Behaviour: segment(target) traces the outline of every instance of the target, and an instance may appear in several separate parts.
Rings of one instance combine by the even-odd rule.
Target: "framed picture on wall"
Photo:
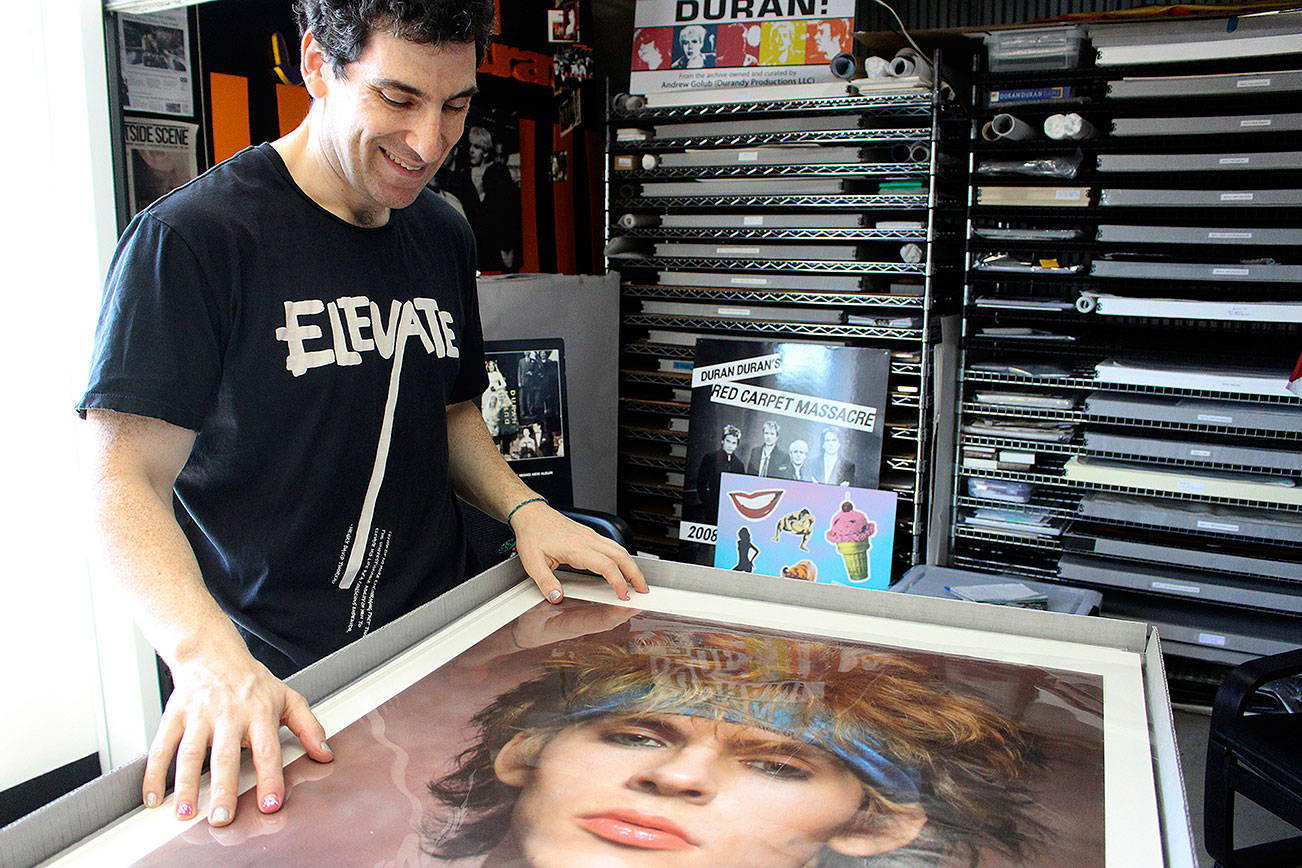
[[[485,357],[489,386],[481,397],[481,412],[490,435],[513,470],[535,490],[555,506],[573,506],[563,339],[485,341]]]

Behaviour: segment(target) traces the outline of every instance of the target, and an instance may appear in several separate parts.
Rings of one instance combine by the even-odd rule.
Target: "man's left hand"
[[[631,555],[619,544],[572,520],[540,501],[525,505],[512,516],[511,525],[516,537],[516,548],[523,566],[549,602],[558,603],[564,598],[564,591],[553,570],[563,565],[601,575],[623,601],[630,599],[629,587],[640,593],[649,593],[646,580]]]

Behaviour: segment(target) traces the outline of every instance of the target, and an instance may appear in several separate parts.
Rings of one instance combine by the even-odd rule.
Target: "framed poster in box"
[[[1038,612],[993,612],[991,607],[845,589],[753,576],[760,599],[742,599],[704,590],[726,587],[717,570],[643,560],[654,591],[627,604],[614,601],[606,587],[568,575],[569,598],[558,608],[541,602],[529,581],[496,592],[522,574],[513,559],[453,593],[461,601],[494,584],[481,603],[314,705],[335,749],[336,761],[324,766],[288,750],[286,807],[272,816],[258,813],[252,788],[243,794],[235,823],[221,829],[173,820],[170,803],[155,811],[137,810],[65,853],[55,864],[201,864],[244,860],[285,864],[625,865],[698,864],[721,866],[848,864],[872,855],[944,865],[1096,866],[1164,863],[1161,835],[1150,730],[1143,626]],[[364,640],[337,656],[372,653],[378,644]],[[994,617],[1008,632],[970,627]],[[437,599],[429,610],[451,616],[452,603]]]

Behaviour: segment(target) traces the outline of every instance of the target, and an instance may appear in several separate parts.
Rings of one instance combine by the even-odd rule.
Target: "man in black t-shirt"
[[[299,0],[303,80],[314,102],[302,125],[276,142],[245,150],[145,209],[125,232],[109,272],[89,388],[79,407],[95,435],[93,503],[107,568],[127,591],[142,629],[171,669],[175,685],[147,760],[142,795],[148,807],[162,803],[168,766],[176,756],[174,811],[181,820],[196,816],[204,753],[211,748],[210,824],[223,825],[234,819],[241,745],[252,751],[260,811],[273,813],[285,800],[278,727],[286,724],[318,762],[331,759],[320,722],[281,678],[433,598],[463,579],[468,561],[457,494],[512,526],[522,564],[552,603],[564,595],[551,569],[563,563],[602,574],[622,598],[647,586],[625,550],[553,511],[508,469],[473,402],[486,383],[476,296],[473,234],[463,218],[425,187],[461,134],[479,63],[493,31],[493,0]]]

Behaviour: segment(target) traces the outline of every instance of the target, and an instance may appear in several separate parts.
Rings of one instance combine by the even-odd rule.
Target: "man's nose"
[[[703,804],[714,798],[718,791],[716,762],[717,756],[714,751],[703,747],[688,747],[675,749],[657,757],[657,761],[635,774],[632,784],[634,788],[651,794],[683,798],[695,803]]]
[[[425,113],[407,134],[406,142],[416,153],[423,163],[435,162],[441,158],[444,149],[445,121],[441,112]]]

